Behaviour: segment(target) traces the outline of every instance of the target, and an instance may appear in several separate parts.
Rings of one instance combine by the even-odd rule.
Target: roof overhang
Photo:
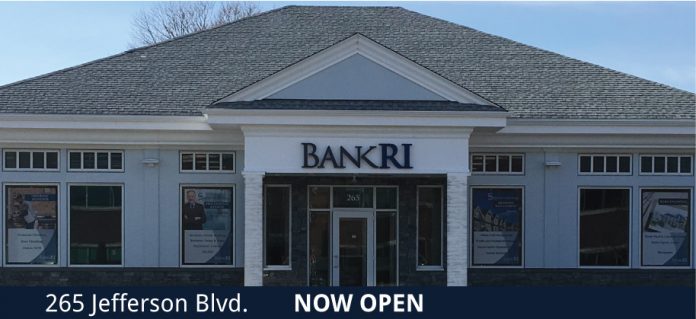
[[[505,126],[508,114],[507,112],[474,111],[393,111],[367,110],[283,110],[235,109],[209,109],[205,111],[208,119],[208,124],[215,128],[234,127],[252,125],[283,125],[312,126],[331,126],[335,127],[358,126],[447,127],[485,127],[498,129]]]
[[[519,135],[528,134],[549,134],[560,135],[564,134],[593,135],[599,134],[606,135],[614,134],[645,135],[694,135],[696,132],[696,121],[692,120],[614,120],[592,119],[577,120],[563,119],[514,119],[512,118],[508,120],[508,125],[499,131],[500,134],[515,134]]]

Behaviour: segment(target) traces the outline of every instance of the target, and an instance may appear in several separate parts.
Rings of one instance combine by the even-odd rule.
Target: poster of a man
[[[181,213],[182,227],[182,264],[191,265],[209,264],[224,265],[232,264],[232,254],[233,250],[232,237],[233,216],[232,212],[234,187],[208,186],[182,187]]]
[[[58,206],[57,187],[52,185],[7,185],[5,195],[7,199],[5,207],[6,225],[6,235],[7,263],[18,264],[57,264],[57,230],[56,232]]]
[[[198,202],[198,196],[195,190],[190,189],[186,191],[186,198],[182,208],[183,228],[185,230],[203,230],[203,224],[205,224],[207,220],[204,205]]]
[[[10,208],[10,214],[8,214],[8,228],[18,228],[33,229],[36,220],[30,212],[30,208],[29,203],[24,200],[24,196],[21,194],[16,194],[12,200]]]

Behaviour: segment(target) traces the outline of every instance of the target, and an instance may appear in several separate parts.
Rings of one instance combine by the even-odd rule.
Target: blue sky
[[[265,2],[260,2],[262,9],[271,9],[290,4],[339,5],[380,5],[399,6],[555,52],[693,92],[696,91],[696,33],[695,28],[696,2],[611,2],[513,2]],[[0,2],[0,85],[9,83],[111,55],[127,50],[132,41],[131,22],[136,13],[154,4],[145,2],[90,2],[48,3],[44,2],[10,3]]]

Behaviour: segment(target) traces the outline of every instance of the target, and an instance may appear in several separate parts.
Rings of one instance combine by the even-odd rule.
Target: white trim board
[[[0,129],[63,129],[78,130],[82,129],[103,130],[144,130],[167,131],[209,131],[213,129],[208,125],[206,116],[162,116],[140,115],[72,115],[50,114],[5,114],[0,117]]]
[[[238,91],[220,100],[219,102],[252,101],[266,98],[284,89],[356,54],[360,55],[372,61],[430,91],[448,100],[463,103],[470,103],[488,105],[495,105],[495,104],[412,61],[384,46],[360,34],[356,34],[348,38],[284,69],[256,83]]]

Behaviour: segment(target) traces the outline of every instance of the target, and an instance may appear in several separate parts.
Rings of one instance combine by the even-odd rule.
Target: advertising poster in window
[[[642,265],[647,266],[689,266],[690,256],[690,229],[691,199],[689,190],[642,190],[642,198]]]
[[[11,185],[6,187],[6,206],[5,210],[6,236],[6,256],[8,264],[57,264],[57,207],[57,186],[21,185]]]
[[[473,265],[510,266],[520,266],[522,261],[522,217],[523,201],[521,188],[473,188],[472,193],[472,245]]]
[[[233,246],[233,197],[234,191],[232,187],[182,187],[182,230],[183,264],[198,265],[231,265],[233,260],[232,256]]]

